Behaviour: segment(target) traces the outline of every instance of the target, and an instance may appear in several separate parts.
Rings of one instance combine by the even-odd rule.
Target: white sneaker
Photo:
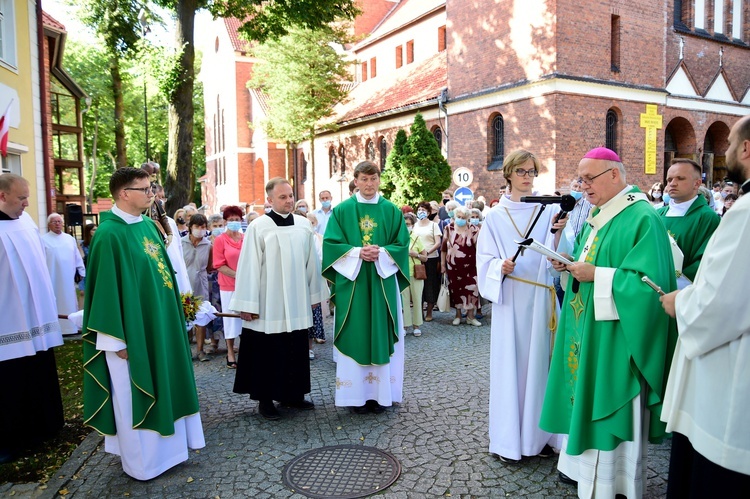
[[[420,329],[415,328],[413,332],[414,336],[417,337],[421,336],[422,333]]]
[[[459,325],[461,321],[461,318],[457,317],[453,319],[452,324],[455,326]]]
[[[315,359],[315,355],[313,351],[311,350],[309,350],[309,359],[311,360]]]
[[[472,325],[475,326],[483,326],[481,325],[483,324],[474,318],[470,318],[472,319],[467,319],[467,323]]]

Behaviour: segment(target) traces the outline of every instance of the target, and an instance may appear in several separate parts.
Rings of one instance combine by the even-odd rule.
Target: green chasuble
[[[334,208],[327,225],[323,243],[323,275],[331,284],[331,301],[336,305],[334,343],[340,351],[361,365],[383,365],[388,364],[398,338],[397,324],[398,318],[398,294],[409,285],[408,247],[409,235],[404,222],[402,212],[392,203],[381,196],[376,204],[359,203],[355,195]],[[354,282],[336,272],[333,265],[355,247],[362,247],[369,244],[377,245],[385,250],[395,262],[399,270],[393,275],[383,280],[379,275],[374,262],[362,261],[360,270]]]
[[[702,257],[709,239],[720,223],[721,219],[709,206],[703,195],[698,195],[683,217],[666,217],[670,206],[665,206],[657,210],[670,235],[675,239],[684,256],[682,273],[690,280],[694,280]]]
[[[153,430],[164,436],[174,435],[174,421],[199,412],[199,408],[190,351],[181,301],[173,270],[161,237],[153,222],[145,216],[142,222],[130,224],[110,212],[103,212],[96,235],[93,239],[88,258],[83,327],[84,379],[84,422],[103,434],[114,435],[116,431],[110,387],[110,380],[104,352],[96,349],[97,334],[108,335],[126,343],[127,347],[132,393],[133,428]]]
[[[665,425],[659,419],[667,377],[677,336],[675,324],[662,309],[658,294],[640,280],[645,274],[667,293],[677,288],[669,238],[657,212],[647,201],[634,201],[639,190],[635,187],[623,196],[630,198],[629,204],[600,228],[588,247],[592,226],[588,223],[576,239],[575,260],[587,249],[586,261],[600,268],[613,268],[612,295],[618,320],[595,320],[594,282],[581,282],[577,294],[572,291],[574,279],[569,279],[564,299],[549,375],[540,423],[542,429],[549,432],[569,435],[567,454],[578,455],[587,449],[612,450],[623,441],[632,441],[639,436],[633,434],[634,427],[632,401],[643,390],[643,401],[650,412],[649,440],[656,441],[665,434]],[[599,207],[591,211],[589,222],[600,212]]]

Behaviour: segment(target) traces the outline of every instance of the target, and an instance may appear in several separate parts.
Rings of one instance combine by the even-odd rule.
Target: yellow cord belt
[[[552,335],[552,343],[554,343],[554,336],[556,332],[557,326],[556,301],[556,292],[554,286],[542,284],[534,281],[528,280],[508,274],[506,277],[513,280],[548,289],[551,294],[551,299],[550,303],[551,311],[550,319],[548,325]]]

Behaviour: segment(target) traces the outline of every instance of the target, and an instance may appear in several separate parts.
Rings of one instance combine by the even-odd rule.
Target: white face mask
[[[201,229],[192,229],[191,232],[193,237],[197,239],[199,239],[203,238],[205,234],[205,230]]]

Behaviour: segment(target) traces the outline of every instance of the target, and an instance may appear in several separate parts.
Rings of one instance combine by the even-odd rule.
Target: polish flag
[[[11,106],[13,101],[11,100],[2,116],[0,118],[0,153],[3,157],[7,156],[8,143],[9,137],[9,130],[10,114]]]

